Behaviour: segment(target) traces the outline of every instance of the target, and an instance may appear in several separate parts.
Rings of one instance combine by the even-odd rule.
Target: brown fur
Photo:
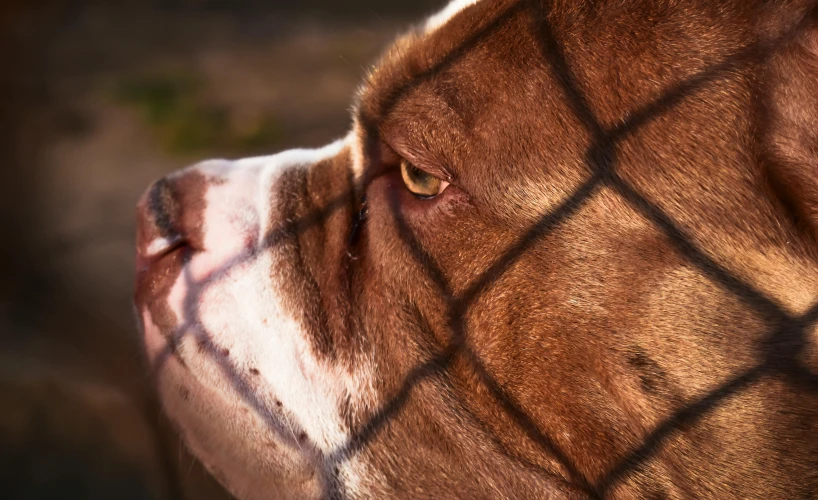
[[[376,498],[815,498],[818,494],[818,353],[815,323],[818,318],[818,183],[818,9],[814,1],[706,0],[698,1],[482,0],[430,35],[415,31],[396,42],[363,87],[354,117],[362,132],[366,173],[358,184],[351,178],[349,153],[291,174],[281,209],[295,224],[282,234],[295,274],[285,293],[314,336],[318,352],[337,363],[353,363],[358,352],[372,353],[380,370],[377,391],[385,404],[364,414],[346,412],[356,440],[326,459],[331,465],[360,453],[377,473],[368,484]],[[419,200],[407,192],[396,169],[399,155],[453,183],[435,200]],[[349,239],[364,194],[367,214],[356,239]]]
[[[418,202],[403,194],[388,194],[393,180],[376,179],[368,188],[369,218],[364,248],[379,261],[357,281],[365,299],[400,312],[385,325],[365,329],[394,369],[384,373],[384,394],[398,394],[413,368],[442,352],[448,371],[431,374],[411,390],[406,406],[367,447],[374,457],[401,446],[389,479],[402,488],[433,492],[453,489],[463,496],[490,494],[489,484],[506,480],[524,493],[538,484],[532,477],[559,476],[589,494],[616,497],[810,497],[818,494],[815,363],[797,369],[801,377],[787,376],[802,350],[815,341],[813,330],[788,325],[818,301],[814,241],[798,231],[815,223],[818,121],[814,6],[690,1],[674,2],[482,2],[427,38],[411,35],[397,43],[362,94],[359,116],[372,152],[387,146],[429,168],[446,168],[457,189],[431,208],[410,212],[403,207]],[[363,323],[386,320],[361,312]],[[369,168],[381,168],[371,154]],[[476,485],[467,495],[461,483]]]

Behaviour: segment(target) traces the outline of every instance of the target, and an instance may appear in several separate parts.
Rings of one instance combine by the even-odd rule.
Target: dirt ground
[[[106,2],[75,2],[54,0],[35,7],[21,0],[0,5],[0,61],[6,70],[0,81],[0,310],[0,490],[7,499],[214,499],[227,497],[185,451],[153,400],[131,311],[134,235],[133,206],[152,179],[199,159],[271,153],[283,148],[319,146],[346,133],[349,103],[365,67],[375,59],[395,33],[444,2],[435,0],[395,2],[351,1],[169,0]]]

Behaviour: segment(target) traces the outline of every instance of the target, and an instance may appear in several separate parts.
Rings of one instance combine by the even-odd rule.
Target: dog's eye
[[[449,183],[438,178],[416,167],[407,160],[401,159],[401,173],[404,183],[409,191],[420,198],[426,199],[436,197],[445,190]]]

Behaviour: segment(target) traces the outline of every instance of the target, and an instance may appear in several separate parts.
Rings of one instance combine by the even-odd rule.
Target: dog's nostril
[[[172,237],[163,237],[154,239],[145,249],[144,256],[147,257],[153,257],[165,254],[175,249],[186,245],[186,243],[181,236],[176,236]]]
[[[137,213],[138,221],[138,251],[140,256],[149,258],[159,256],[185,244],[184,235],[180,223],[180,217],[181,213],[177,194],[174,188],[174,184],[165,177],[152,185],[143,196],[138,205]]]
[[[149,189],[147,198],[149,215],[152,217],[154,224],[160,233],[166,238],[173,239],[179,232],[176,224],[176,220],[179,212],[177,199],[174,192],[172,184],[165,177],[155,183]]]

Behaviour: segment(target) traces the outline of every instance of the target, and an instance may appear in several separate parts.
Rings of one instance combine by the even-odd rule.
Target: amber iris
[[[416,167],[405,159],[401,161],[401,172],[402,178],[408,190],[420,198],[432,198],[441,193],[442,181],[436,177]]]

